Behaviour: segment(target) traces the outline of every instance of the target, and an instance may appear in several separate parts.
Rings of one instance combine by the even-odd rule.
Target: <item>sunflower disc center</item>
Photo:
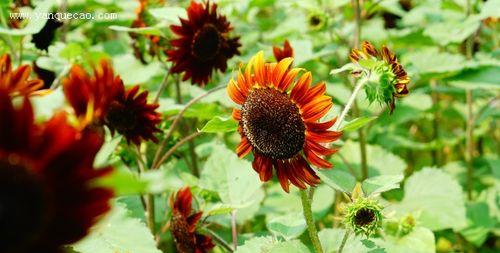
[[[356,213],[355,218],[355,224],[360,227],[366,226],[367,225],[375,221],[375,212],[372,210],[367,208],[363,208]]]
[[[135,112],[131,110],[126,108],[126,106],[116,101],[111,103],[107,113],[106,114],[106,120],[105,118],[107,124],[121,133],[127,132],[135,127],[137,123],[137,118]]]
[[[35,239],[39,236],[46,222],[47,212],[46,198],[44,194],[45,190],[39,178],[22,166],[12,164],[7,161],[0,158],[0,237],[3,241],[0,245],[0,252],[16,252],[26,246],[26,244]]]
[[[207,24],[197,32],[194,37],[192,45],[192,52],[195,57],[202,61],[207,61],[213,59],[218,53],[220,49],[221,40],[221,36],[218,29],[214,25],[210,24]]]
[[[287,95],[274,89],[256,89],[251,91],[242,107],[242,115],[243,131],[256,152],[275,159],[287,159],[293,157],[302,150],[305,139],[305,126],[300,114],[299,109],[290,99]]]

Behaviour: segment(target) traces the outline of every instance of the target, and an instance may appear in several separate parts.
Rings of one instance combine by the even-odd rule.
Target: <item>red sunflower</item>
[[[311,87],[312,77],[310,72],[304,73],[295,81],[301,68],[288,68],[294,59],[286,58],[277,63],[265,63],[262,51],[250,60],[243,73],[239,73],[236,81],[232,79],[228,86],[228,93],[232,100],[242,107],[233,111],[233,118],[239,122],[239,132],[243,138],[237,148],[238,157],[242,157],[253,151],[254,158],[253,167],[263,182],[267,181],[272,177],[274,168],[283,190],[289,192],[289,182],[304,190],[307,184],[313,186],[319,183],[320,179],[308,163],[320,168],[331,168],[331,164],[321,157],[325,155],[331,155],[337,151],[329,148],[325,145],[337,140],[342,133],[328,130],[335,124],[335,119],[324,122],[318,122],[329,110],[333,105],[329,96],[325,95],[326,87],[324,81]]]
[[[229,32],[233,29],[225,16],[217,14],[217,5],[208,1],[203,4],[192,1],[187,10],[188,19],[180,18],[181,25],[171,25],[170,27],[173,33],[179,35],[179,38],[173,39],[170,44],[175,48],[166,52],[171,62],[173,62],[172,73],[180,73],[184,72],[183,81],[190,79],[193,84],[197,84],[201,86],[205,85],[211,77],[213,70],[217,69],[225,72],[227,68],[227,61],[235,55],[239,55],[238,46],[240,48],[239,37],[230,37]]]
[[[0,88],[8,92],[12,96],[20,96],[42,94],[47,90],[43,91],[39,90],[44,86],[43,80],[37,79],[30,79],[31,67],[28,65],[22,65],[14,70],[12,66],[11,58],[7,53],[0,58]]]
[[[34,124],[33,109],[27,97],[19,108],[14,107],[6,91],[0,89],[0,228],[0,236],[2,240],[0,251],[4,253],[63,252],[62,246],[78,241],[86,235],[91,227],[110,207],[108,203],[113,194],[110,190],[92,185],[93,181],[109,172],[111,168],[97,170],[93,167],[94,157],[104,142],[98,135],[88,132],[82,133],[67,124],[65,115],[60,113],[44,124],[38,125]]]
[[[71,70],[69,77],[63,80],[64,93],[67,99],[80,119],[83,126],[98,127],[105,125],[113,132],[116,131],[124,136],[128,142],[132,141],[133,143],[138,144],[143,140],[147,140],[158,141],[154,134],[161,131],[156,127],[161,121],[161,115],[155,111],[159,105],[147,103],[148,91],[139,92],[139,86],[134,86],[126,91],[123,82],[119,76],[115,76],[113,69],[109,62],[102,60],[100,65],[94,68],[94,76],[89,76],[81,66],[74,66]]]
[[[176,194],[171,196],[170,201],[170,205],[172,209],[171,228],[171,232],[175,242],[177,250],[181,253],[206,253],[216,246],[212,243],[212,239],[208,236],[196,233],[196,225],[202,216],[202,212],[192,213],[192,194],[189,187],[186,187],[179,190]]]
[[[282,49],[276,46],[273,46],[273,53],[275,57],[276,61],[278,61],[278,62],[285,58],[290,57],[294,57],[294,51],[290,44],[288,40],[285,40],[284,45]]]

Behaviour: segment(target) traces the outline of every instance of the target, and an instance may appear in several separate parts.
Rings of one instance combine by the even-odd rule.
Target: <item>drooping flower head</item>
[[[352,203],[347,206],[345,218],[345,222],[346,226],[353,230],[357,234],[363,234],[368,237],[376,232],[382,225],[382,206],[375,200],[362,197],[358,198]]]
[[[288,40],[286,40],[285,39],[284,44],[282,49],[276,46],[273,46],[273,53],[276,60],[278,62],[285,58],[292,57],[293,59],[294,55],[294,51],[290,44]]]
[[[172,195],[170,199],[170,205],[172,209],[171,226],[171,231],[176,247],[179,252],[200,253],[204,253],[208,252],[215,247],[210,237],[202,234],[196,233],[196,226],[202,216],[202,211],[193,213],[192,204],[192,194],[189,187],[181,188],[176,194]]]
[[[106,125],[112,132],[116,131],[124,136],[128,142],[132,142],[138,144],[143,140],[147,140],[158,141],[154,134],[160,131],[157,126],[161,121],[160,114],[155,111],[159,104],[151,104],[147,103],[148,91],[139,92],[139,87],[135,86],[126,90],[120,77],[115,75],[112,67],[110,63],[103,60],[100,64],[94,68],[94,75],[90,77],[81,66],[74,66],[71,70],[69,77],[63,80],[64,93],[67,99],[73,108],[76,115],[81,121],[83,126],[99,127]]]
[[[217,5],[208,1],[202,4],[192,1],[187,10],[188,19],[180,18],[181,25],[171,25],[170,27],[173,33],[177,34],[179,37],[171,41],[171,45],[175,48],[166,52],[171,62],[173,62],[172,73],[183,73],[183,80],[191,79],[192,84],[205,85],[211,77],[213,71],[218,70],[225,72],[227,68],[227,61],[235,55],[239,55],[238,46],[240,48],[239,37],[230,37],[229,32],[233,29],[225,16],[217,14]]]
[[[47,91],[43,91],[39,90],[44,86],[43,80],[30,78],[31,68],[29,65],[22,65],[14,70],[12,66],[11,58],[7,53],[0,58],[0,89],[1,89],[7,92],[12,96],[20,96],[42,94]]]
[[[323,122],[318,122],[329,110],[333,105],[330,97],[325,94],[326,86],[324,82],[311,86],[312,76],[309,71],[299,76],[299,72],[303,69],[289,67],[294,59],[286,58],[277,63],[265,63],[261,51],[250,60],[243,73],[239,73],[236,80],[232,79],[227,88],[230,98],[242,107],[233,109],[233,118],[239,122],[239,132],[242,138],[237,148],[237,153],[240,158],[252,152],[254,156],[253,165],[254,170],[259,174],[261,181],[267,181],[272,178],[274,170],[282,187],[288,193],[290,183],[304,190],[307,184],[313,186],[321,181],[309,164],[313,165],[319,168],[329,168],[333,166],[321,156],[333,154],[337,151],[326,146],[340,137],[342,133],[329,130],[335,124],[335,119]]]
[[[61,252],[64,245],[73,243],[84,237],[92,225],[110,208],[108,201],[113,195],[109,189],[93,186],[92,181],[103,176],[109,172],[111,168],[95,169],[93,163],[96,154],[103,144],[103,140],[97,135],[90,132],[81,133],[67,124],[65,114],[58,114],[46,123],[35,124],[31,105],[27,97],[18,108],[14,107],[6,91],[0,88],[0,236],[3,240],[0,244],[0,252],[6,253]]]
[[[383,46],[380,53],[370,42],[365,41],[362,46],[362,50],[353,49],[349,57],[350,57],[351,61],[359,65],[370,72],[370,79],[374,81],[369,83],[365,87],[366,94],[370,102],[377,101],[387,104],[390,108],[390,113],[394,112],[395,104],[395,98],[403,97],[408,94],[407,84],[411,81],[407,73],[397,59],[396,55],[389,50],[386,46]]]

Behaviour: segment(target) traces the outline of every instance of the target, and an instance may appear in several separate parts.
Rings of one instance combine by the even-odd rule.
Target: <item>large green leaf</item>
[[[377,238],[372,240],[380,247],[384,249],[386,253],[399,253],[403,252],[408,253],[436,253],[435,244],[435,240],[434,235],[432,231],[426,228],[422,227],[416,227],[411,233],[400,238],[391,236],[386,236],[384,240]]]
[[[381,175],[383,176],[378,176],[366,179],[367,180],[363,181],[362,186],[363,192],[367,195],[373,195],[394,189],[400,188],[399,187],[399,183],[404,179],[404,175]]]
[[[267,224],[267,228],[272,232],[285,238],[285,240],[289,240],[297,237],[301,235],[305,231],[306,227],[306,222],[302,212],[294,212],[285,215],[276,217],[270,220]]]
[[[446,22],[441,22],[427,26],[424,31],[424,34],[432,38],[434,41],[442,46],[445,46],[451,43],[459,43],[463,41],[473,33],[477,30],[480,24],[480,19],[476,16],[472,16],[463,21],[459,20],[453,20]]]
[[[487,203],[483,202],[478,202],[474,203],[467,203],[467,220],[468,226],[460,232],[468,241],[479,247],[486,241],[489,232],[498,225],[498,221],[490,215],[490,211]]]
[[[292,253],[290,252],[297,253],[310,253],[309,249],[303,244],[298,240],[285,241],[283,242],[278,241],[272,237],[268,236],[269,237],[256,237],[249,240],[245,241],[244,245],[240,246],[234,253]]]
[[[340,246],[345,235],[346,229],[335,228],[333,229],[327,229],[321,230],[318,234],[321,244],[325,253],[336,253]],[[351,232],[348,238],[344,247],[343,252],[362,253],[368,253],[366,252],[375,253],[382,253],[382,251],[375,249],[371,249],[363,244],[361,236],[354,236]]]
[[[356,180],[353,176],[348,173],[344,171],[340,170],[330,169],[332,170],[324,170],[318,171],[318,173],[322,181],[327,185],[336,190],[342,191],[348,193],[349,193],[353,190],[355,185],[356,185]]]
[[[500,89],[500,67],[496,66],[487,66],[474,69],[469,69],[464,71],[450,79],[450,84],[459,87],[466,89],[475,89],[479,88],[488,89]]]
[[[204,127],[199,131],[204,132],[211,133],[226,132],[232,132],[237,130],[238,126],[238,122],[237,122],[231,118],[216,116],[206,123]]]
[[[461,187],[456,180],[442,170],[431,168],[426,168],[414,174],[406,181],[404,189],[405,194],[403,200],[399,203],[391,205],[385,210],[390,211],[396,211],[397,216],[403,216],[409,213],[414,213],[421,225],[433,230],[440,230],[449,228],[458,229],[463,228],[466,224],[466,215],[464,201]]]
[[[439,52],[433,48],[421,50],[417,52],[413,52],[409,53],[402,59],[406,62],[411,66],[410,70],[412,70],[418,74],[430,76],[435,77],[441,77],[450,76],[464,69],[465,65],[465,57],[461,55],[457,54],[453,54],[445,52]]]
[[[216,144],[213,148],[211,156],[209,157],[201,174],[200,182],[200,186],[205,189],[212,190],[218,193],[223,203],[232,205],[236,208],[243,208],[253,203],[254,201],[253,195],[258,191],[262,184],[258,176],[252,168],[251,163],[243,159],[239,159],[235,153],[224,146],[220,144]]]
[[[115,203],[110,213],[101,221],[93,227],[90,234],[83,240],[73,245],[74,250],[83,253],[106,253],[129,252],[152,253],[161,253],[161,251],[156,248],[156,243],[152,235],[146,225],[137,219],[130,217],[126,208],[121,204]]]

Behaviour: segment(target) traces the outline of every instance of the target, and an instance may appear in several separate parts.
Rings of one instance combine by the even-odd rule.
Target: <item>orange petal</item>
[[[311,72],[306,72],[300,77],[296,84],[293,88],[290,96],[292,100],[297,101],[300,99],[307,90],[312,81],[312,77]]]
[[[228,94],[233,101],[240,105],[244,103],[246,98],[243,94],[238,88],[236,83],[231,79],[228,85],[228,86],[227,90]]]
[[[332,164],[325,160],[320,157],[310,150],[308,149],[304,149],[304,153],[310,163],[320,168],[328,168],[332,167]]]
[[[242,137],[242,139],[240,143],[237,147],[236,151],[239,158],[241,158],[245,156],[250,152],[252,151],[252,147],[249,142],[247,138],[246,137]]]

